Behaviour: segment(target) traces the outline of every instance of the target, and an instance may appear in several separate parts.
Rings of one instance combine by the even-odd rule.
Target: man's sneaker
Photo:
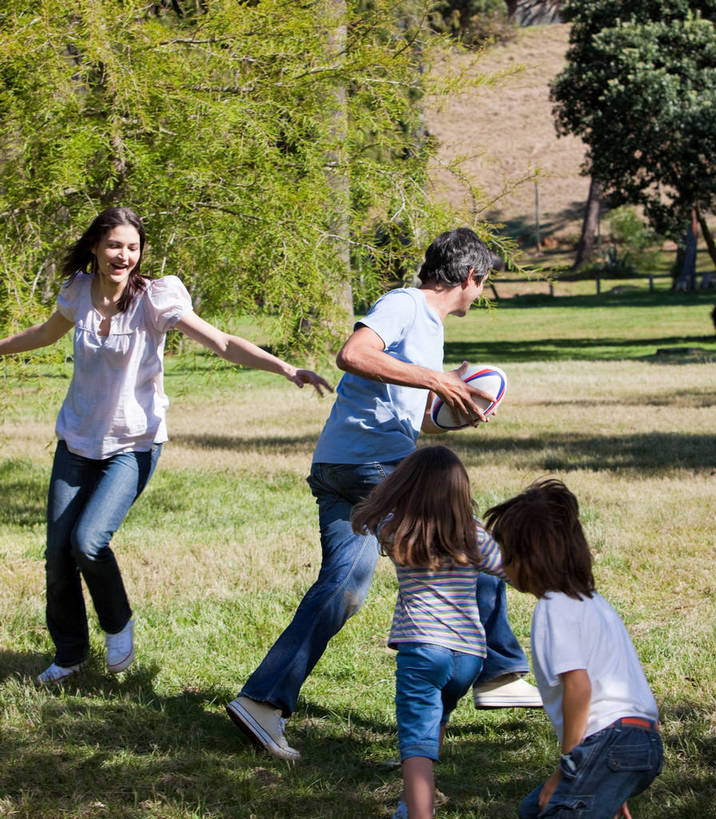
[[[83,664],[79,664],[66,667],[59,666],[53,662],[47,669],[40,674],[36,676],[35,681],[37,685],[46,685],[59,683],[81,670]]]
[[[474,706],[478,709],[503,708],[540,708],[544,706],[537,688],[515,674],[510,674],[502,676],[483,684],[474,686],[473,691]]]
[[[281,715],[281,710],[268,703],[259,702],[244,696],[239,696],[226,706],[227,713],[232,720],[247,736],[256,745],[263,748],[273,755],[282,759],[294,761],[300,759],[300,752],[289,746],[284,735],[285,727],[285,720]]]
[[[120,632],[113,634],[105,633],[106,661],[107,669],[112,673],[118,673],[126,669],[132,662],[134,658],[133,629],[133,620],[130,619],[125,626]]]

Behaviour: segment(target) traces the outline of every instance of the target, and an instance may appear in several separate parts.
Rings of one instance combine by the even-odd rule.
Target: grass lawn
[[[304,757],[293,766],[253,750],[227,718],[223,709],[288,620],[320,564],[316,508],[305,482],[313,446],[331,404],[267,374],[241,371],[192,350],[167,361],[170,436],[156,475],[113,540],[137,620],[137,660],[127,672],[111,678],[103,669],[102,636],[91,613],[92,653],[89,668],[64,688],[37,691],[30,681],[52,658],[44,622],[44,506],[53,448],[53,424],[71,372],[63,347],[57,359],[33,364],[1,361],[0,562],[0,817],[390,817],[400,788],[393,706],[394,655],[385,645],[395,594],[393,571],[381,560],[368,602],[332,643],[306,684],[287,736]],[[487,427],[441,437],[465,460],[480,509],[510,495],[539,475],[561,476],[580,499],[582,519],[595,555],[597,587],[618,609],[630,630],[661,710],[666,756],[664,772],[648,792],[630,804],[634,818],[716,817],[716,620],[713,571],[716,495],[716,343],[709,315],[714,299],[703,293],[674,296],[643,291],[616,296],[585,294],[568,299],[525,296],[447,323],[446,361],[451,366],[465,359],[502,365],[510,380],[506,401]],[[467,698],[456,711],[437,773],[441,817],[513,817],[520,798],[552,769],[558,750],[542,711],[476,712]],[[533,600],[509,590],[513,628],[527,648]],[[692,352],[656,353],[663,348],[686,348]]]

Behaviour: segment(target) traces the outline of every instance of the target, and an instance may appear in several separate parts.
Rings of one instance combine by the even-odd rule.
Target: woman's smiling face
[[[141,246],[139,234],[132,225],[119,225],[110,230],[98,241],[93,250],[97,263],[97,271],[99,276],[104,282],[119,286],[126,284],[131,272],[137,265],[141,257]]]

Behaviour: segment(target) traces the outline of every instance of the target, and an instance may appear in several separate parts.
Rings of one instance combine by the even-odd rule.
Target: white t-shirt
[[[313,461],[317,463],[361,464],[374,461],[393,462],[400,460],[414,451],[424,415],[429,390],[375,381],[346,372],[337,387],[334,405],[315,448]],[[427,303],[423,291],[415,288],[401,288],[389,292],[379,299],[364,318],[355,325],[369,327],[383,340],[385,353],[401,361],[437,371],[443,370],[444,328],[439,316]]]
[[[585,736],[589,736],[624,716],[640,716],[654,721],[658,720],[657,706],[626,628],[615,610],[597,592],[590,598],[578,600],[561,593],[550,592],[547,597],[538,599],[532,619],[531,638],[534,672],[546,711],[561,743],[563,738],[562,707],[563,686],[558,674],[583,668],[589,674],[592,690],[588,721]]]
[[[192,309],[190,295],[175,275],[147,281],[146,289],[132,300],[127,310],[112,317],[108,336],[100,336],[99,330],[103,317],[93,306],[91,294],[92,275],[80,273],[59,292],[56,309],[67,319],[75,323],[73,350],[74,369],[72,379],[57,420],[56,435],[64,441],[70,451],[90,459],[104,459],[123,451],[148,451],[153,444],[167,441],[165,415],[169,402],[163,390],[163,355],[166,332]]]

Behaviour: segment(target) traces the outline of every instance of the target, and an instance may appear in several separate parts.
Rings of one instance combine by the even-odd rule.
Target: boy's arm
[[[562,704],[563,718],[563,730],[562,753],[566,754],[583,741],[586,730],[591,699],[591,682],[586,669],[576,669],[560,675],[563,686],[563,700]]]
[[[591,682],[586,669],[575,669],[559,675],[562,681],[563,689],[562,709],[563,725],[562,754],[567,754],[575,747],[581,743],[585,735],[591,699]],[[554,772],[545,783],[539,797],[539,803],[541,810],[545,809],[562,777],[559,765]]]

